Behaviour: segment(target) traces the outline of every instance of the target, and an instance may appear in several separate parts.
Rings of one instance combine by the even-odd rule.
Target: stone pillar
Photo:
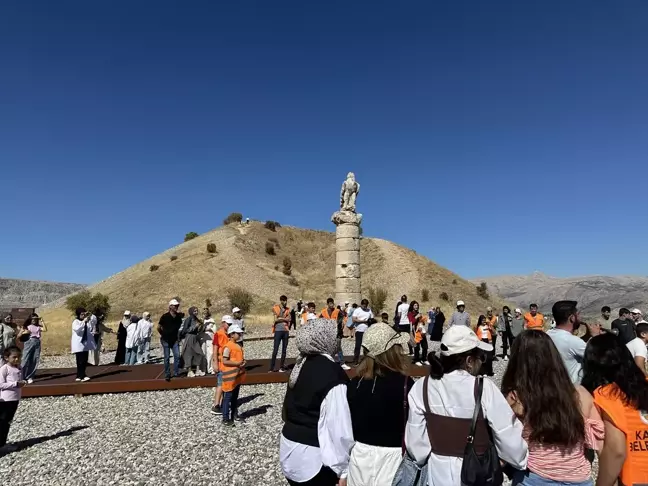
[[[333,214],[332,220],[336,225],[336,263],[335,267],[336,287],[335,299],[337,305],[342,305],[346,301],[352,304],[356,302],[359,306],[362,298],[361,290],[360,244],[360,225],[363,215],[348,211],[340,211]]]

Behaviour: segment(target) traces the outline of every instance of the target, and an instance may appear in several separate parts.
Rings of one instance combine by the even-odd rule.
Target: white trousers
[[[391,486],[396,472],[402,460],[402,452],[401,447],[387,447],[371,446],[360,442],[356,442],[351,452],[348,477],[348,486]]]

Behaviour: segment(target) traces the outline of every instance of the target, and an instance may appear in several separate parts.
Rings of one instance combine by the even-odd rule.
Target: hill
[[[103,293],[109,296],[115,319],[125,308],[138,313],[147,309],[157,316],[164,312],[169,299],[176,296],[181,298],[185,309],[190,305],[203,306],[206,299],[210,299],[215,313],[226,312],[229,306],[225,291],[232,287],[242,287],[255,296],[249,321],[268,319],[270,306],[283,294],[288,295],[291,303],[300,297],[305,301],[315,301],[319,308],[324,307],[326,298],[334,291],[335,233],[280,226],[275,233],[267,229],[261,223],[253,222],[248,225],[233,224],[218,228],[137,264],[90,287],[90,291]],[[454,305],[454,301],[460,298],[466,301],[471,312],[475,313],[489,305],[501,305],[499,301],[480,298],[474,285],[412,250],[381,239],[364,238],[361,243],[363,295],[372,286],[387,289],[388,297],[385,310],[392,314],[398,298],[405,292],[411,299],[422,300],[422,289],[429,289],[430,301],[422,306],[438,305],[448,312]],[[58,319],[69,328],[69,314],[60,309],[65,305],[63,299],[41,309],[51,324]],[[286,256],[292,260],[292,277],[282,274],[282,262]],[[274,245],[276,255],[271,255],[266,252],[267,243]],[[216,244],[216,253],[209,253],[206,248],[209,243]],[[442,292],[448,293],[448,302],[438,298]],[[151,272],[151,265],[158,265],[158,269]]]
[[[64,296],[83,289],[85,285],[78,284],[16,279],[0,279],[0,309],[9,309],[17,307],[37,307],[59,299]]]
[[[584,317],[595,317],[600,315],[600,308],[605,305],[609,306],[615,311],[622,307],[636,307],[644,311],[648,311],[648,277],[618,276],[614,277],[602,276],[593,276],[562,278],[551,277],[538,272],[525,276],[504,276],[479,279],[474,279],[474,282],[486,281],[490,290],[503,298],[526,308],[532,302],[537,303],[543,312],[549,312],[554,302],[563,299],[578,300],[581,313]]]

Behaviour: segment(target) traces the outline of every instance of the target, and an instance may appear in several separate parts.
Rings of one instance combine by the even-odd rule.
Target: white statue
[[[349,172],[346,179],[343,183],[341,189],[340,197],[341,211],[347,211],[356,212],[356,199],[360,189],[360,184],[355,179],[354,173]]]

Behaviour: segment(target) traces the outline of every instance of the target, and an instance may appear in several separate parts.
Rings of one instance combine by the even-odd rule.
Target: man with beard
[[[634,321],[631,317],[630,311],[626,308],[621,308],[619,311],[619,318],[613,321],[611,325],[612,330],[617,332],[617,334],[623,343],[626,344],[637,337],[635,329],[636,325]]]
[[[576,301],[559,301],[554,304],[552,308],[552,314],[556,324],[555,329],[550,329],[547,333],[554,343],[562,358],[568,373],[572,381],[575,385],[580,384],[582,377],[582,367],[586,346],[584,341],[573,334],[580,326],[579,312]]]

